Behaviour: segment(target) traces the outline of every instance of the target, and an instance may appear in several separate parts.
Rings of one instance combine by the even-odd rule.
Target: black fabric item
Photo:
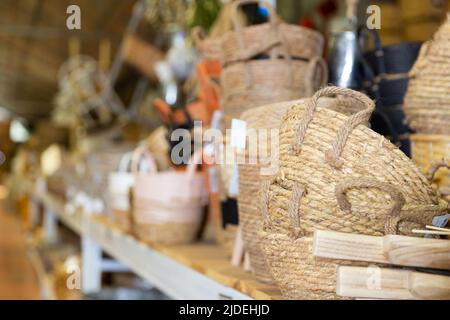
[[[224,228],[229,224],[234,225],[238,225],[239,221],[238,214],[238,210],[237,199],[227,198],[226,201],[222,201],[221,203],[222,221],[222,227]]]
[[[381,105],[388,107],[393,106],[402,105],[407,88],[408,84],[408,79],[404,79],[394,80],[385,80],[378,83],[378,88],[380,99]]]
[[[364,36],[368,33],[371,35],[375,46],[375,50],[368,53],[363,56],[362,61],[370,70],[365,75],[367,87],[365,89],[366,93],[376,102],[376,108],[370,120],[371,128],[375,131],[387,137],[403,151],[407,156],[411,157],[409,134],[411,131],[406,122],[406,118],[402,108],[404,97],[406,93],[408,82],[406,75],[412,67],[420,49],[420,44],[416,43],[404,43],[382,48],[378,33],[374,30],[361,29],[360,37]],[[395,80],[388,80],[382,77],[385,75],[395,75],[402,74],[406,77]]]

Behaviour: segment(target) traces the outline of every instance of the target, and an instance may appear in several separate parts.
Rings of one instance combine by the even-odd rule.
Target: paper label
[[[231,177],[229,183],[228,195],[231,197],[237,197],[239,193],[239,177],[238,166],[234,164],[232,176]]]
[[[238,119],[232,119],[231,128],[231,136],[230,140],[231,146],[240,149],[245,149],[246,145],[246,126],[247,126],[246,122]]]

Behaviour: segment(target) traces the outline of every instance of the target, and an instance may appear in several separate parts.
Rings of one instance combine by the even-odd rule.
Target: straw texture
[[[411,229],[429,224],[434,216],[440,215],[448,209],[448,204],[441,201],[419,169],[399,149],[384,138],[365,126],[374,108],[374,103],[365,95],[348,89],[329,87],[321,90],[305,102],[294,105],[285,116],[280,129],[280,167],[276,176],[263,186],[260,202],[260,209],[265,221],[261,232],[263,249],[272,275],[286,298],[301,299],[337,298],[335,294],[335,283],[337,262],[313,259],[311,252],[311,240],[314,230],[319,229],[379,236],[387,234],[399,234],[412,235]],[[345,96],[363,109],[350,117],[325,108],[318,107],[318,101],[323,97],[338,95]]]
[[[428,178],[436,185],[442,195],[448,199],[450,199],[450,171],[448,167],[450,164],[450,136],[438,135],[415,134],[411,135],[412,149],[412,159],[414,161],[424,174],[427,174]]]
[[[422,46],[419,56],[413,68],[410,73],[410,79],[405,99],[404,107],[406,115],[411,127],[419,133],[430,134],[442,134],[446,135],[450,134],[450,56],[449,52],[450,48],[450,15],[448,15],[447,20],[440,28],[435,35],[433,40],[426,43]]]
[[[261,240],[258,234],[262,225],[262,218],[258,208],[258,196],[261,190],[261,183],[270,179],[276,172],[276,164],[271,160],[278,159],[279,149],[272,150],[272,141],[278,148],[278,142],[271,140],[272,134],[272,130],[278,130],[284,115],[292,105],[305,103],[305,100],[298,100],[273,104],[252,109],[243,113],[241,119],[246,121],[248,130],[254,129],[254,132],[257,137],[257,146],[248,144],[246,151],[246,159],[245,163],[239,165],[239,193],[238,197],[239,213],[239,219],[242,230],[243,238],[246,250],[249,253],[252,270],[258,280],[269,283],[272,279],[261,248]],[[338,112],[345,114],[350,114],[359,111],[361,107],[351,103],[351,101],[341,98],[337,99],[325,98],[319,101],[320,106],[324,108],[330,108]],[[257,157],[256,162],[252,163],[249,159],[250,147],[257,147]],[[278,138],[278,131],[273,132]]]

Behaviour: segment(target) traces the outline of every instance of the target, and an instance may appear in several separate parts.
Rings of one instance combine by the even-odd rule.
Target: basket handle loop
[[[233,25],[240,49],[241,60],[247,60],[249,59],[248,55],[250,54],[246,52],[245,41],[242,35],[242,30],[243,26],[241,24],[239,17],[238,8],[246,4],[258,4],[263,7],[267,9],[269,13],[269,22],[272,28],[272,30],[276,30],[276,26],[278,22],[278,17],[274,8],[270,4],[265,1],[259,0],[240,0],[233,2],[231,9],[231,20]],[[268,47],[270,47],[276,44],[270,42]]]
[[[157,173],[157,166],[155,161],[153,157],[146,147],[141,146],[135,149],[132,154],[131,167],[131,172],[136,175],[142,172],[139,171],[142,169],[142,163],[146,163],[149,167],[147,173],[153,174]],[[139,169],[139,164],[141,164],[141,166]]]
[[[342,127],[338,130],[336,138],[332,144],[331,148],[325,154],[326,161],[335,167],[338,168],[342,166],[343,162],[340,156],[345,146],[347,140],[351,132],[360,124],[367,123],[375,107],[374,102],[367,96],[359,92],[350,89],[331,86],[317,91],[306,103],[305,114],[302,118],[296,130],[293,143],[291,146],[291,150],[296,154],[300,153],[301,146],[305,138],[308,127],[314,116],[319,99],[323,97],[332,97],[338,95],[353,99],[357,103],[361,104],[367,108],[355,114],[347,118]],[[335,101],[335,103],[339,103],[339,101]]]
[[[295,239],[301,238],[300,217],[299,212],[300,202],[302,198],[306,193],[306,188],[299,184],[295,184],[293,188],[290,202],[288,204],[288,213],[292,228],[291,232],[291,236]]]
[[[306,85],[307,87],[306,92],[307,96],[313,96],[317,89],[326,85],[328,78],[328,68],[327,64],[324,59],[320,56],[314,56],[309,62],[305,79],[307,79]],[[319,70],[320,80],[315,82],[315,76],[318,69]]]
[[[346,196],[346,192],[352,188],[376,188],[389,194],[394,202],[393,205],[387,213],[387,217],[385,223],[385,234],[397,234],[397,228],[401,215],[401,210],[405,203],[405,200],[401,192],[399,191],[393,186],[389,184],[368,178],[359,177],[345,180],[335,186],[335,195],[340,209],[347,212],[351,212],[351,205]]]
[[[417,58],[415,63],[409,73],[409,78],[413,78],[419,74],[427,64],[428,63],[428,59],[427,59],[429,51],[431,47],[432,43],[433,40],[430,40],[423,43],[420,49],[419,54]]]
[[[450,169],[450,163],[447,163],[443,161],[441,162],[437,162],[432,165],[427,175],[427,178],[430,182],[433,181],[434,177],[436,173],[439,169],[444,168]]]

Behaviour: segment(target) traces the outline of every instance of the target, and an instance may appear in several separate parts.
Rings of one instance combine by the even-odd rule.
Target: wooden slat
[[[361,298],[390,299],[450,299],[450,277],[441,275],[429,274],[407,270],[379,268],[375,267],[366,268],[360,267],[339,267],[337,273],[337,277],[336,294],[346,297]]]
[[[315,257],[357,261],[361,261],[395,265],[441,269],[445,269],[450,270],[450,240],[429,239],[391,235],[381,237],[371,236],[325,231],[316,231],[314,237],[313,253]]]

